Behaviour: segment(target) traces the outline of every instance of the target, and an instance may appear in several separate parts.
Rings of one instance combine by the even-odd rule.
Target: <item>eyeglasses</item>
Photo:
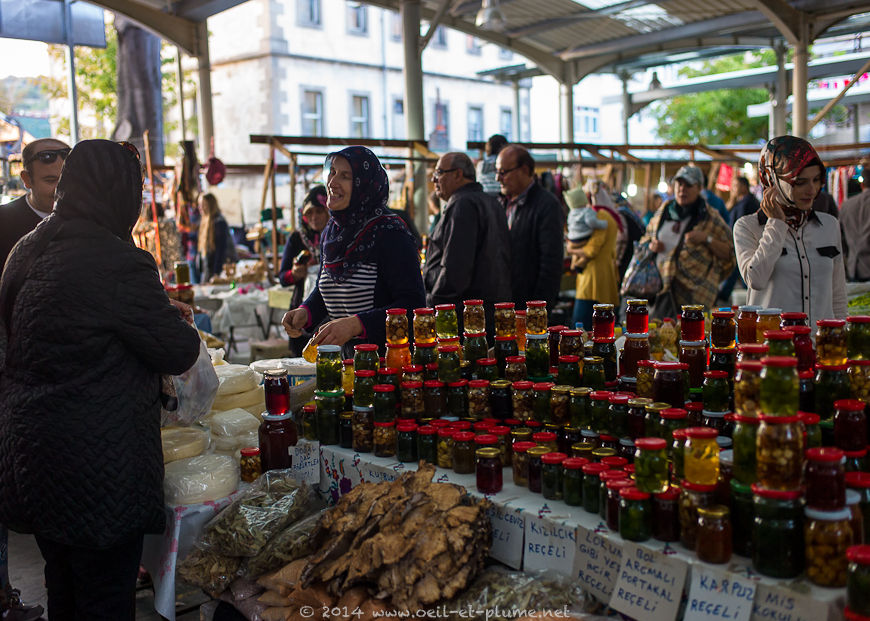
[[[437,180],[442,176],[450,172],[456,171],[460,169],[456,166],[455,168],[445,169],[436,168],[432,177],[434,181]]]
[[[38,159],[41,163],[48,164],[54,163],[59,156],[64,161],[71,151],[71,148],[59,148],[61,149],[44,150],[36,153],[23,163],[25,166]]]
[[[120,141],[116,143],[124,148],[135,156],[139,160],[141,161],[141,157],[139,152],[136,146],[129,142],[125,141]]]
[[[510,173],[522,167],[520,166],[522,165],[518,165],[512,168],[508,169],[506,169],[496,170],[496,178],[500,177],[504,177]]]

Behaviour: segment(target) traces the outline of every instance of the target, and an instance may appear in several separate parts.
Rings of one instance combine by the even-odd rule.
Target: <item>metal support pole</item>
[[[207,154],[214,134],[214,127],[212,101],[212,94],[210,70],[210,61],[207,26],[205,21],[197,23],[197,51],[200,107],[200,117],[199,121],[201,153]]]
[[[624,141],[625,145],[630,144],[629,135],[629,121],[631,114],[631,96],[628,90],[628,85],[629,75],[626,73],[621,73],[620,78],[622,82],[622,117]]]
[[[184,80],[182,64],[182,52],[180,47],[176,46],[177,56],[177,83],[180,117],[181,135],[183,140],[187,140],[186,129],[186,117],[184,99],[184,88],[183,84]]]
[[[403,72],[405,84],[404,102],[407,134],[409,140],[425,140],[423,88],[423,77],[420,47],[420,0],[402,0],[400,10],[402,19],[404,58]],[[413,176],[413,198],[415,223],[419,231],[428,231],[426,168],[422,163],[415,164],[409,163],[408,168],[409,177]]]
[[[63,7],[63,20],[64,33],[66,44],[66,55],[68,70],[68,90],[71,109],[70,124],[70,139],[73,146],[79,141],[80,133],[78,119],[77,100],[77,88],[75,78],[75,58],[74,54],[75,46],[73,38],[73,30],[71,8],[71,0],[64,0]]]
[[[515,119],[514,126],[514,132],[513,142],[522,142],[521,101],[521,93],[519,79],[513,80],[514,98]]]
[[[794,48],[794,63],[792,89],[793,101],[792,109],[793,113],[792,134],[799,137],[806,137],[808,123],[808,113],[807,90],[808,78],[807,74],[809,31],[805,14],[801,13],[799,39]]]
[[[562,124],[561,138],[564,143],[574,143],[574,111],[573,84],[560,83],[560,95],[562,110],[561,118]]]
[[[772,110],[773,120],[773,131],[770,138],[787,134],[787,124],[786,119],[788,92],[788,78],[785,66],[787,48],[784,43],[775,47],[777,66],[777,70],[774,94],[774,105]]]

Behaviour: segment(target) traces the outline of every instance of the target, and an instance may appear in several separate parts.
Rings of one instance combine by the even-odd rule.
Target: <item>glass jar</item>
[[[736,344],[736,323],[734,317],[734,312],[729,310],[720,310],[712,312],[711,331],[711,339],[712,347],[721,348],[733,348]]]
[[[421,343],[415,342],[412,358],[412,363],[415,365],[421,365],[424,369],[427,364],[437,363],[438,357],[436,348],[436,344],[433,340],[432,342]]]
[[[510,428],[506,426],[496,425],[489,429],[488,434],[493,435],[496,439],[496,447],[499,449],[501,462],[503,467],[510,466],[512,461],[512,442],[510,432]]]
[[[729,411],[729,401],[730,393],[727,373],[724,371],[705,371],[702,389],[703,405],[703,409],[709,411],[718,412]]]
[[[846,364],[848,357],[848,347],[846,329],[846,321],[842,319],[821,319],[817,322],[817,329],[815,342],[816,348],[816,356],[819,364],[828,365],[841,365]]]
[[[797,326],[808,327],[808,318],[806,313],[795,311],[781,313],[781,319],[780,328],[784,330],[790,327]]]
[[[571,426],[582,429],[591,427],[590,396],[592,390],[586,386],[571,388],[570,395],[569,408],[570,422]]]
[[[815,374],[811,371],[802,371],[798,373],[799,379],[799,398],[798,407],[801,412],[810,413],[814,411],[815,407],[815,389],[814,378]]]
[[[515,320],[514,303],[510,302],[503,302],[494,304],[494,310],[495,332],[496,336],[508,337],[512,337],[516,336],[515,329]]]
[[[797,359],[797,367],[799,372],[811,370],[814,368],[816,361],[814,345],[810,335],[811,329],[807,326],[790,326],[785,329],[792,335],[792,342],[794,350],[794,354]]]
[[[438,443],[437,428],[427,425],[417,428],[417,457],[421,460],[433,465],[437,465],[437,449]]]
[[[259,447],[247,447],[240,450],[240,477],[242,481],[250,483],[256,480],[262,473],[262,469],[260,451]]]
[[[453,344],[449,346],[442,346],[438,347],[438,379],[443,382],[448,383],[457,381],[461,379],[460,372],[460,365],[459,348]]]
[[[756,332],[757,312],[760,307],[752,305],[743,305],[738,308],[739,313],[737,319],[737,332],[738,342],[742,344],[747,343],[756,343]]]
[[[705,330],[704,307],[701,305],[691,304],[681,306],[680,326],[681,332],[681,340],[686,341],[700,341],[705,339]]]
[[[545,301],[535,300],[537,301],[527,301],[526,306],[526,334],[546,335],[548,323],[547,310],[547,305]]]
[[[373,408],[365,406],[353,406],[351,425],[352,433],[352,448],[355,452],[362,453],[370,453],[373,449],[373,434],[375,418]]]
[[[454,433],[453,437],[452,456],[452,465],[453,471],[457,474],[470,474],[475,472],[475,452],[476,448],[474,443],[475,433],[468,431],[460,431]]]
[[[634,482],[628,476],[628,474],[620,471],[609,470],[600,474],[599,514],[604,520],[610,530],[618,533],[619,527],[619,514],[620,494],[621,490],[630,487],[634,487]]]
[[[286,368],[275,369],[267,370],[264,375],[264,391],[266,411],[273,415],[280,415],[290,412],[290,388]]]
[[[373,370],[356,370],[354,373],[353,396],[353,405],[358,406],[374,406],[374,394],[375,378],[376,372]]]
[[[815,405],[814,412],[819,415],[822,421],[831,420],[834,414],[834,403],[839,400],[850,398],[851,394],[847,365],[829,365],[817,364],[815,380]]]
[[[565,503],[570,506],[582,506],[582,477],[583,479],[582,466],[589,462],[585,458],[572,457],[562,460],[562,497]]]
[[[860,399],[866,403],[870,403],[870,359],[849,360],[847,374],[849,381],[851,395],[853,399]]]
[[[424,417],[436,419],[440,418],[446,414],[447,410],[447,397],[446,384],[439,380],[426,380],[423,384],[423,409]]]
[[[696,539],[696,552],[699,560],[713,564],[723,564],[729,562],[732,554],[732,531],[729,507],[722,505],[713,505],[708,507],[698,509],[698,531]]]
[[[653,383],[653,399],[657,402],[664,402],[669,404],[673,407],[680,407],[684,404],[686,400],[684,396],[686,390],[683,375],[679,363],[673,362],[656,362]]]
[[[461,379],[457,381],[448,383],[447,388],[447,410],[450,416],[454,416],[460,418],[465,418],[468,414],[467,380]]]
[[[435,311],[431,308],[419,308],[414,310],[413,327],[415,344],[428,343],[436,343]]]
[[[473,380],[468,383],[468,411],[469,417],[478,420],[482,420],[491,416],[490,401],[490,382],[486,380]]]
[[[847,451],[855,451],[864,449],[868,446],[867,431],[867,418],[865,414],[865,402],[859,399],[842,399],[834,402],[835,413],[833,418],[834,426],[834,437],[836,446]]]
[[[612,393],[601,390],[597,390],[590,393],[589,415],[590,415],[591,428],[600,433],[607,430],[609,414],[609,399]]]
[[[385,330],[386,332],[386,343],[389,345],[396,345],[408,343],[409,332],[408,327],[408,319],[406,310],[402,308],[391,308],[386,310]]]
[[[643,398],[652,398],[654,393],[653,389],[653,385],[655,369],[655,361],[651,360],[638,360],[636,367],[636,392],[638,397]]]
[[[378,370],[377,376],[379,384],[392,385],[398,393],[400,379],[399,368],[389,367],[383,367]]]
[[[449,427],[440,427],[437,432],[437,463],[438,467],[443,468],[452,469],[453,465],[453,437],[456,431]]]
[[[757,343],[753,344],[744,344],[738,345],[738,351],[737,362],[750,361],[759,361],[768,354],[769,346],[763,343]]]
[[[312,404],[308,404],[303,406],[301,414],[299,418],[301,427],[302,435],[306,440],[313,441],[317,441],[316,424],[316,406]]]
[[[672,465],[673,478],[678,481],[683,480],[685,471],[684,466],[685,447],[686,435],[686,429],[677,429],[672,432],[672,438],[669,446],[668,455],[670,461]]]
[[[684,449],[684,472],[686,480],[697,485],[715,485],[718,480],[719,472],[719,447],[716,440],[718,434],[716,430],[706,427],[692,427],[685,430],[686,438]]]
[[[729,382],[729,386],[733,386],[733,380],[736,368],[736,350],[725,348],[712,348],[710,351],[709,370],[714,371],[725,371]]]
[[[472,363],[472,368],[476,370],[477,361],[488,357],[488,348],[485,332],[470,332],[466,331],[463,347],[463,357]]]
[[[497,364],[497,359],[493,358],[481,358],[476,361],[476,367],[472,374],[472,379],[478,379],[493,382],[499,379],[499,372]]]
[[[386,367],[398,370],[407,365],[411,364],[411,357],[409,343],[397,345],[387,345],[386,350],[386,356],[385,361]]]
[[[599,492],[600,480],[600,474],[609,469],[606,465],[598,463],[588,463],[582,466],[583,474],[583,507],[585,511],[595,514],[599,513],[599,506],[600,496]]]
[[[851,514],[845,507],[834,511],[823,511],[807,507],[805,511],[805,525],[804,529],[805,541],[806,574],[809,580],[815,584],[825,587],[838,588],[846,586],[847,580],[847,550],[853,543],[853,535],[850,522]]]
[[[764,339],[764,332],[768,330],[778,330],[780,326],[782,309],[778,308],[762,308],[757,310],[756,329],[756,334],[755,343],[763,343]]]
[[[665,439],[673,437],[673,431],[687,427],[687,422],[688,414],[686,410],[682,408],[667,408],[659,411],[659,429],[655,436]]]
[[[820,419],[815,413],[800,411],[798,413],[802,423],[804,431],[807,449],[822,446],[822,434],[820,426]]]
[[[556,383],[560,385],[565,385],[571,387],[578,387],[581,383],[581,379],[579,361],[579,357],[575,355],[566,355],[558,357],[557,376]]]
[[[346,359],[343,361],[342,382],[342,388],[346,396],[352,396],[353,392],[353,385],[355,376],[354,373],[353,359]]]
[[[648,335],[645,333],[638,334],[634,333],[627,333],[625,336],[625,342],[619,358],[619,373],[624,376],[635,377],[637,374],[637,366],[639,361],[650,359],[650,349]]]
[[[796,357],[793,339],[795,338],[791,331],[781,330],[769,330],[764,333],[765,339],[765,343],[768,347],[768,356],[785,356]]]
[[[628,299],[625,313],[626,323],[626,332],[633,334],[641,334],[648,333],[649,329],[649,321],[648,300],[644,299]]]
[[[753,484],[757,480],[756,469],[756,455],[757,433],[760,420],[756,417],[741,415],[736,415],[734,432],[732,436],[733,442],[734,466],[733,474],[735,479],[746,485]]]
[[[596,447],[596,443],[588,440],[583,440],[576,443],[571,446],[571,457],[579,457],[587,459],[588,461],[592,461],[592,452]],[[589,430],[582,430],[585,432],[594,433]]]
[[[670,542],[675,542],[679,540],[679,506],[680,489],[676,487],[670,487],[663,492],[653,495],[652,504],[652,530],[653,538],[659,541]]]
[[[530,333],[526,335],[527,340],[525,356],[528,375],[533,378],[542,378],[548,375],[549,371],[549,355],[547,334],[534,334]]]
[[[847,339],[847,355],[850,360],[866,360],[870,359],[870,316],[851,316],[846,319],[847,323],[846,329]]]
[[[867,457],[868,449],[860,449],[862,450],[850,451],[844,451],[845,459],[845,470],[847,474],[853,472],[863,472],[867,471]]]
[[[512,404],[514,417],[524,422],[533,419],[534,413],[534,396],[533,389],[534,383],[530,381],[518,381],[512,383]]]
[[[615,344],[615,338],[611,337],[597,337],[593,339],[592,356],[601,358],[603,363],[604,375],[605,382],[614,382],[617,378],[617,352]]]
[[[476,459],[476,484],[478,492],[485,494],[495,494],[501,491],[503,486],[503,474],[498,449],[493,447],[477,448],[475,453]]]
[[[567,454],[556,452],[549,452],[541,457],[542,466],[541,485],[541,492],[544,498],[550,500],[561,500],[563,496],[563,463],[567,458]]]
[[[599,390],[605,388],[605,376],[604,361],[601,357],[595,356],[587,356],[583,358],[582,379],[582,385],[588,387],[593,390]]]
[[[859,494],[859,505],[863,518],[863,535],[865,544],[870,536],[870,473],[866,472],[851,471],[846,470],[845,479],[847,487],[847,496],[851,490]]]
[[[824,511],[835,511],[845,507],[846,490],[844,464],[844,454],[842,450],[832,447],[809,448],[806,452],[806,503],[808,508]]]
[[[540,446],[535,446],[526,450],[528,458],[527,479],[527,486],[530,492],[541,493],[542,489],[542,473],[543,467],[542,456],[550,452],[549,448]]]
[[[669,471],[666,447],[666,440],[659,438],[638,438],[635,442],[635,481],[638,489],[644,492],[656,494],[663,492],[668,488]]]
[[[578,356],[578,359],[584,357],[584,352],[583,331],[578,329],[566,329],[561,332],[561,336],[559,344],[559,356],[571,355]]]
[[[512,449],[512,465],[513,481],[514,485],[521,487],[528,487],[528,474],[529,456],[527,451],[538,446],[533,442],[527,441],[513,442]]]
[[[629,395],[623,394],[611,393],[609,397],[609,408],[608,421],[605,426],[606,430],[618,438],[626,435],[627,431],[627,424]]]
[[[794,416],[797,412],[799,396],[799,379],[796,368],[796,359],[792,357],[780,356],[769,356],[762,359],[763,368],[760,374],[760,399],[761,411],[768,415],[781,416]]]
[[[373,387],[374,401],[374,422],[391,422],[395,420],[396,416],[397,403],[396,388],[389,384],[377,384]]]
[[[316,382],[317,390],[324,392],[329,392],[342,390],[342,380],[343,360],[341,356],[341,348],[336,345],[319,345],[317,350],[316,369]]]
[[[373,432],[373,441],[374,455],[377,457],[392,457],[396,455],[397,430],[394,422],[375,422]]]
[[[401,385],[401,410],[402,418],[416,420],[424,416],[423,382],[417,381],[404,381]]]
[[[296,445],[298,438],[297,429],[290,412],[274,415],[265,412],[261,415],[262,421],[258,429],[258,437],[260,453],[260,461],[262,472],[279,469],[286,469],[292,467],[292,459],[289,448]]]
[[[660,435],[662,433],[661,424],[661,412],[670,407],[670,404],[662,402],[654,402],[645,406],[645,430],[644,435],[648,437],[662,437],[668,439],[664,436]]]
[[[519,350],[517,341],[514,337],[508,336],[497,336],[495,340],[494,350],[497,362],[498,371],[499,377],[505,377],[507,363],[507,359],[518,356]],[[533,375],[529,371],[528,375]]]
[[[680,542],[683,547],[695,551],[698,529],[698,509],[710,507],[714,502],[715,485],[699,485],[683,480],[679,501]]]
[[[463,301],[463,329],[466,334],[471,333],[478,333],[485,332],[485,317],[484,313],[483,300],[477,299]]]
[[[652,510],[651,495],[634,487],[627,487],[620,490],[619,518],[618,519],[620,536],[627,541],[641,542],[650,539],[652,532]]]
[[[773,490],[794,490],[800,488],[802,476],[804,449],[804,438],[799,416],[788,417],[763,415],[757,432],[756,449],[756,463],[758,483],[761,487]]]
[[[417,425],[413,423],[404,423],[397,425],[396,453],[398,461],[407,463],[418,461],[417,450]]]
[[[800,490],[782,491],[766,489],[754,483],[752,489],[754,496],[754,511],[755,515],[752,532],[752,563],[755,570],[764,575],[776,578],[792,578],[798,576],[804,569],[803,505]]]
[[[627,401],[626,432],[627,438],[636,439],[645,436],[645,424],[646,406],[652,403],[652,400],[647,398],[631,398]]]
[[[513,417],[512,399],[511,382],[504,380],[495,380],[490,382],[490,410],[493,417],[501,421],[509,419]]]
[[[686,427],[703,426],[710,426],[705,423],[704,408],[703,402],[692,401],[685,404],[684,408],[687,412],[687,416]]]
[[[524,352],[526,344],[526,310],[515,310],[515,341],[520,352]]]
[[[846,558],[848,562],[847,575],[847,609],[857,615],[870,616],[870,545],[854,545],[847,549]]]
[[[456,338],[459,336],[458,323],[458,319],[454,304],[442,304],[435,306],[435,331],[438,339],[451,338]]]
[[[735,412],[740,415],[751,416],[757,416],[760,408],[761,379],[762,363],[758,361],[745,361],[736,363],[737,369],[734,387],[734,396]]]
[[[567,328],[567,326],[559,325],[547,327],[549,359],[549,367],[558,367],[559,349],[561,332]]]
[[[593,338],[613,338],[615,330],[615,313],[613,304],[593,304],[592,324]]]
[[[550,391],[548,420],[552,423],[561,427],[569,424],[570,420],[569,403],[571,386],[565,385],[553,385]]]
[[[551,422],[550,415],[550,406],[551,390],[554,384],[550,382],[538,382],[533,385],[534,396],[533,407],[533,419],[539,422],[546,423]]]
[[[505,359],[506,364],[504,378],[511,382],[522,381],[526,380],[528,376],[526,364],[526,360],[524,356],[510,356]]]
[[[336,391],[315,391],[316,425],[317,440],[323,445],[339,445],[339,419],[344,407],[344,393],[341,389]]]
[[[680,362],[689,365],[689,388],[700,388],[703,383],[704,373],[707,369],[707,361],[706,342],[702,340],[694,341],[689,341],[681,340],[679,344],[680,346]]]
[[[547,447],[550,452],[557,452],[558,448],[557,441],[557,435],[553,432],[543,431],[533,433],[532,440],[539,446]]]

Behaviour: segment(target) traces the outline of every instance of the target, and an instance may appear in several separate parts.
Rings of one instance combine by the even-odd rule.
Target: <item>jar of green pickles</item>
[[[525,356],[526,358],[526,364],[529,376],[539,378],[548,375],[549,371],[549,351],[546,332],[543,334],[526,334],[527,340]]]
[[[477,420],[482,420],[491,416],[490,401],[490,382],[486,380],[473,380],[468,383],[468,416]]]
[[[460,380],[448,383],[447,394],[447,410],[449,415],[461,418],[467,417],[468,413],[468,402],[467,389],[468,381],[461,378]]]
[[[550,405],[549,420],[560,427],[569,424],[570,420],[569,403],[571,386],[565,385],[554,385],[550,391]]]
[[[472,363],[473,368],[476,368],[477,360],[487,358],[488,353],[488,349],[485,332],[466,332],[463,347],[463,357]]]
[[[476,363],[476,367],[473,371],[472,375],[472,379],[486,380],[492,382],[499,380],[499,373],[497,363],[497,359],[493,358],[479,358]]]
[[[354,406],[352,416],[352,448],[355,452],[364,453],[370,453],[373,449],[374,412],[372,407],[366,407]]]
[[[383,367],[378,370],[377,378],[379,384],[388,384],[393,386],[398,393],[400,382],[399,368]]]
[[[762,415],[756,438],[756,469],[758,482],[761,487],[773,490],[794,490],[800,487],[802,479],[805,444],[800,418],[796,416],[787,417]]]
[[[461,378],[460,373],[460,364],[459,349],[456,345],[438,346],[438,380],[448,383],[457,381]]]
[[[626,394],[611,393],[609,398],[608,431],[619,438],[627,435],[628,402],[630,397]]]
[[[664,437],[667,441],[667,437],[661,435],[661,412],[666,409],[670,408],[670,404],[663,402],[653,402],[645,406],[644,436],[649,437]]]
[[[714,504],[716,485],[701,485],[692,483],[688,481],[682,481],[679,503],[680,541],[682,546],[690,550],[695,551],[698,529],[698,509],[708,507]]]
[[[682,408],[667,408],[659,411],[659,429],[655,436],[666,439],[671,437],[674,430],[687,427],[688,412]]]
[[[394,422],[374,422],[374,428],[373,439],[374,453],[376,457],[393,457],[396,453],[396,449],[397,431]]]
[[[768,356],[789,356],[794,357],[796,354],[793,340],[794,338],[793,333],[788,330],[766,330],[764,334],[765,340],[765,344],[768,345]]]
[[[339,445],[339,421],[344,405],[344,393],[342,389],[333,391],[315,391],[317,441],[325,445]]]
[[[740,415],[757,416],[760,410],[761,377],[762,365],[761,361],[744,361],[736,363],[737,371],[734,386],[734,396],[735,412]]]
[[[635,442],[635,481],[638,489],[644,492],[653,493],[663,492],[668,487],[669,471],[666,447],[666,441],[661,438],[638,438]]]
[[[752,564],[754,569],[763,575],[775,578],[794,578],[803,571],[805,562],[805,546],[803,528],[803,503],[800,490],[773,490],[764,488],[758,484],[753,484],[752,489],[754,496],[754,511],[755,515],[752,532]]]
[[[870,545],[853,545],[846,550],[846,558],[848,562],[846,592],[847,610],[857,615],[870,616]]]
[[[816,322],[818,328],[816,334],[816,356],[819,364],[826,365],[841,365],[846,364],[848,357],[848,346],[846,328],[846,321],[842,319],[821,319]]]
[[[590,395],[592,391],[589,387],[577,387],[571,389],[570,394],[569,410],[570,416],[570,423],[572,427],[587,428],[591,427],[590,402]]]
[[[783,416],[793,416],[797,413],[799,390],[799,380],[796,368],[796,361],[795,357],[777,356],[769,356],[762,359],[763,368],[760,374],[760,397],[761,411],[768,415]]]
[[[583,385],[594,390],[600,390],[605,388],[605,371],[604,360],[599,356],[587,356],[583,358],[582,381]]]
[[[317,390],[324,392],[329,392],[343,390],[342,385],[342,380],[343,360],[341,356],[341,348],[337,345],[319,345],[318,348],[316,362],[316,382]]]
[[[545,301],[535,300],[537,301],[527,301],[526,305],[527,309],[526,321],[527,339],[529,334],[540,335],[546,335],[548,323],[547,312],[547,305]]]
[[[427,425],[417,428],[417,434],[416,438],[417,446],[417,458],[430,464],[437,465],[437,447],[438,443],[437,428]]]
[[[668,457],[672,465],[673,474],[673,478],[678,481],[683,479],[685,475],[684,463],[686,435],[686,428],[672,431],[672,438],[668,448]]]
[[[458,319],[454,304],[442,304],[435,306],[435,331],[438,339],[451,338],[455,338],[459,336],[458,323]]]
[[[563,496],[563,462],[567,459],[567,455],[557,452],[550,452],[541,457],[542,465],[541,492],[544,498],[550,500],[561,500]]]
[[[550,422],[550,406],[551,390],[554,384],[550,382],[538,382],[533,385],[534,396],[533,407],[533,419],[542,422]]]
[[[734,432],[732,436],[734,461],[733,472],[733,478],[745,485],[749,485],[755,482],[757,478],[756,471],[756,454],[757,434],[760,418],[743,415],[736,415]]]
[[[847,336],[847,355],[850,360],[866,360],[870,359],[870,316],[865,315],[861,316],[851,316],[847,318],[846,332]]]
[[[655,360],[641,360],[637,362],[636,376],[637,374],[636,390],[638,398],[647,398],[652,399],[653,395],[653,382],[655,370]]]
[[[612,393],[608,391],[600,390],[595,390],[590,393],[590,398],[589,413],[591,421],[591,428],[600,433],[609,430],[609,400]]]
[[[302,437],[307,440],[312,441],[317,440],[316,425],[316,405],[304,405],[300,417],[300,424],[299,426],[302,431]]]
[[[557,384],[573,387],[578,387],[581,383],[581,379],[579,361],[579,356],[575,355],[559,356],[559,360],[557,370]]]
[[[405,423],[397,425],[396,453],[397,457],[400,462],[415,462],[418,460],[417,451],[417,432],[418,426],[413,423]]]
[[[582,466],[583,476],[583,506],[584,510],[590,513],[597,514],[599,511],[600,491],[599,493],[600,481],[600,474],[608,470],[606,465],[598,463],[588,463]]]
[[[379,368],[379,357],[377,345],[368,343],[354,345],[353,370],[366,370],[377,371]]]
[[[620,490],[619,520],[619,533],[622,538],[628,541],[642,542],[651,538],[652,530],[652,514],[651,495],[634,487],[627,487]]]
[[[582,506],[582,484],[583,478],[582,467],[588,462],[585,458],[571,457],[563,460],[562,465],[563,470],[562,475],[563,490],[562,497],[565,503],[570,506]]]
[[[593,339],[592,356],[601,358],[603,366],[605,382],[611,382],[617,380],[617,360],[618,356],[614,337],[597,337]]]
[[[514,303],[510,302],[503,302],[494,304],[494,316],[496,336],[515,337],[515,316]]]
[[[538,493],[542,493],[542,473],[543,467],[542,456],[550,452],[549,448],[540,446],[536,446],[526,450],[528,458],[527,479],[527,486],[530,492]]]
[[[438,359],[438,356],[436,348],[436,344],[433,340],[432,342],[421,343],[415,342],[412,357],[412,363],[416,365],[421,365],[425,368],[427,364],[437,363]]]
[[[822,421],[832,419],[834,412],[834,402],[841,399],[848,399],[851,395],[851,390],[848,373],[848,366],[845,364],[833,365],[817,364],[815,380],[815,413],[819,415]]]
[[[727,373],[724,371],[705,371],[702,389],[703,409],[716,412],[729,411],[730,390]]]
[[[353,398],[353,404],[356,406],[374,406],[374,394],[375,378],[376,372],[373,370],[364,369],[354,371]]]

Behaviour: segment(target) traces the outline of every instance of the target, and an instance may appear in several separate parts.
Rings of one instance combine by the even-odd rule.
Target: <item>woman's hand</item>
[[[304,308],[296,308],[285,313],[282,323],[288,336],[296,338],[302,336],[302,330],[308,321],[308,311]]]
[[[294,263],[292,268],[291,273],[294,283],[299,283],[305,280],[306,276],[307,278],[308,269],[306,265],[298,263]]]
[[[771,187],[764,189],[760,207],[768,218],[773,219],[785,220],[785,214],[777,198],[777,192],[776,188]]]
[[[695,245],[707,242],[707,235],[703,231],[697,230],[693,230],[686,233],[684,237],[685,241],[690,245]]]
[[[649,248],[652,252],[657,253],[663,252],[665,247],[663,242],[657,239],[652,239],[649,244]]]
[[[187,304],[173,299],[169,299],[170,303],[178,310],[182,318],[191,325],[194,325],[194,315],[193,308]]]
[[[313,339],[313,343],[318,345],[323,344],[337,345],[341,346],[350,340],[362,334],[363,328],[361,321],[357,316],[353,315],[344,318],[333,320],[327,323],[321,328]]]

